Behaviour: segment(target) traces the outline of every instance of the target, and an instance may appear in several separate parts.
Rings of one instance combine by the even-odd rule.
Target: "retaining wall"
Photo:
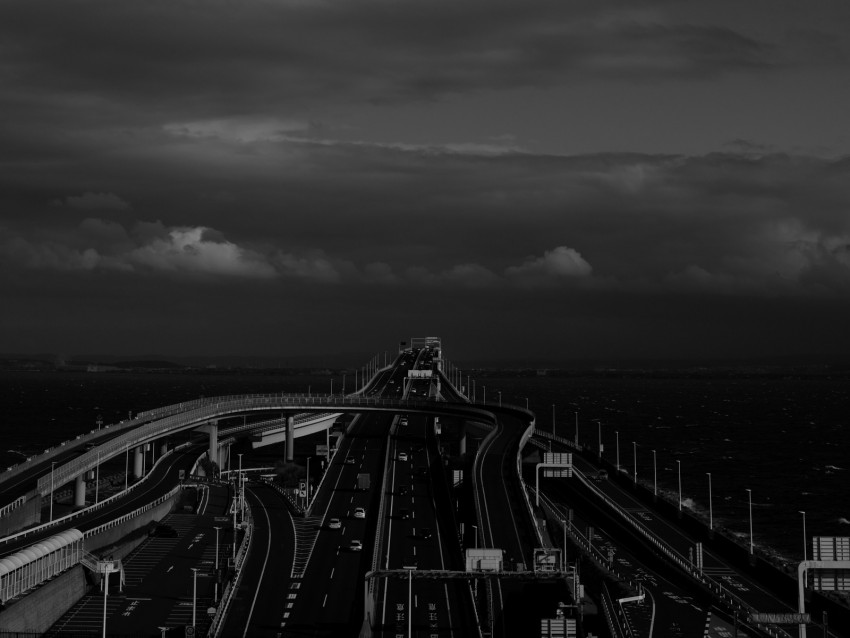
[[[22,598],[13,602],[0,613],[0,631],[43,634],[85,594],[88,588],[84,570],[81,565],[77,565],[29,593]]]
[[[13,534],[20,530],[41,522],[41,504],[42,498],[37,495],[28,495],[27,500],[19,506],[0,516],[0,538]]]
[[[99,549],[103,549],[117,544],[128,535],[137,530],[148,525],[152,521],[158,521],[171,511],[179,499],[182,491],[178,490],[174,496],[155,507],[129,520],[122,525],[104,531],[85,540],[86,552],[97,553]]]

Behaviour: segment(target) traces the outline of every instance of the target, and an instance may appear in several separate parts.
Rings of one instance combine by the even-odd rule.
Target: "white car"
[[[357,518],[365,519],[366,514],[365,513],[365,509],[361,507],[357,507],[354,511],[354,517]]]
[[[328,524],[328,528],[331,529],[341,529],[342,526],[341,521],[339,518],[331,518]]]
[[[399,452],[398,456],[398,460],[401,461],[408,461],[408,454],[405,452]]]
[[[349,547],[350,552],[351,551],[358,551],[358,552],[362,550],[362,544],[360,540],[354,539],[355,540],[351,540]]]

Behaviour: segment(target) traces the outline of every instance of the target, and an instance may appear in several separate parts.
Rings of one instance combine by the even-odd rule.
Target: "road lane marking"
[[[326,593],[324,597],[323,604],[322,606],[324,607],[326,606],[328,594]]]

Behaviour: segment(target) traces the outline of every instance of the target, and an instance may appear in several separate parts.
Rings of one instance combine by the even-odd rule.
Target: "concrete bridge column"
[[[213,420],[198,428],[197,430],[208,433],[208,457],[210,461],[218,463],[219,459],[218,454],[218,420]]]
[[[462,455],[466,453],[467,443],[467,435],[465,429],[463,429],[461,435],[460,442],[459,440],[460,454]]]
[[[294,417],[290,415],[286,417],[286,460],[290,462],[294,461]]]
[[[167,441],[163,441],[163,442],[161,446],[161,451],[160,455],[163,456],[168,452],[168,448]]]
[[[86,483],[84,479],[84,475],[82,473],[76,477],[75,481],[74,502],[74,507],[85,507]]]
[[[133,475],[135,479],[139,479],[143,477],[143,446],[137,446],[134,450]]]

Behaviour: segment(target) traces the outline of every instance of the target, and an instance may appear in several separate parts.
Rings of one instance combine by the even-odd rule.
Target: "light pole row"
[[[752,488],[745,488],[748,498],[749,554],[754,555],[754,539],[752,505]],[[712,481],[712,472],[705,472],[708,479],[708,493],[709,527],[710,532],[714,532]],[[683,509],[683,499],[681,461],[676,458],[678,491],[677,498],[677,509],[681,513]],[[807,548],[808,540],[806,528],[806,511],[799,510],[802,517],[803,549],[803,561],[807,560]],[[657,471],[657,454],[656,449],[652,449],[653,477],[653,495],[657,496],[658,492]],[[591,422],[596,422],[598,426],[597,455],[600,462],[604,450],[601,433],[602,419],[591,419]],[[620,460],[619,431],[615,430],[616,451],[615,458],[615,467],[619,474],[621,467]],[[632,441],[633,449],[633,482],[636,486],[637,478],[637,449],[638,445],[636,441]],[[575,411],[575,447],[579,448],[578,437],[579,430],[578,417],[578,412]],[[552,405],[553,435],[555,428],[555,404]]]

